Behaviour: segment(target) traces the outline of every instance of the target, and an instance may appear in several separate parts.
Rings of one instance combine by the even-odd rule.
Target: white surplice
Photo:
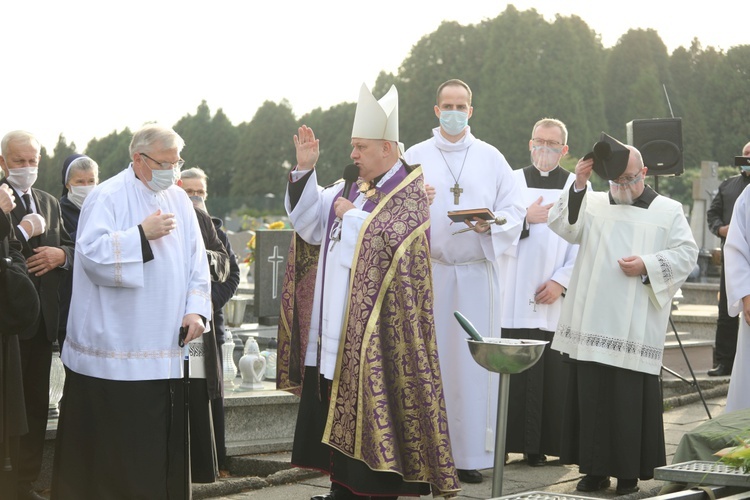
[[[88,196],[82,208],[77,234],[72,297],[67,327],[67,336],[62,356],[64,364],[77,373],[103,379],[129,381],[180,378],[182,367],[178,336],[185,314],[194,313],[209,319],[211,315],[210,277],[205,248],[193,206],[184,191],[175,185],[161,192],[154,192],[143,184],[135,175],[131,164],[127,169],[97,186]],[[175,215],[176,227],[169,235],[148,242],[154,259],[144,263],[139,223],[158,210]]]
[[[732,217],[723,251],[724,256],[728,311],[731,316],[739,316],[739,327],[736,352],[727,399],[726,412],[750,408],[750,327],[744,318],[742,297],[750,295],[750,191],[745,189],[735,203]]]
[[[305,360],[305,366],[317,366],[318,338],[320,342],[320,374],[330,380],[334,379],[335,370],[347,301],[350,273],[356,246],[362,226],[370,214],[362,209],[366,200],[361,192],[354,201],[355,208],[346,212],[341,222],[340,242],[329,241],[328,246],[322,246],[317,271],[310,329]],[[343,185],[339,183],[327,188],[318,187],[316,172],[313,170],[295,207],[291,207],[288,190],[285,199],[285,206],[293,227],[303,240],[314,245],[323,245],[330,230],[328,226],[329,216],[332,204],[341,194]],[[403,164],[399,161],[377,183],[378,188],[394,175]],[[303,177],[308,171],[293,171],[292,176],[295,181]]]
[[[567,189],[550,211],[548,224],[552,230],[570,242],[581,244],[552,347],[578,360],[595,362],[654,375],[660,374],[666,329],[671,309],[672,298],[697,263],[698,249],[680,203],[663,196],[657,196],[646,209],[627,205],[612,205],[606,192],[586,192],[576,224],[569,224],[568,199],[570,193]],[[617,260],[629,256],[640,256],[647,270],[648,284],[644,284],[642,277],[628,277],[620,270]]]
[[[425,183],[436,188],[436,196],[431,206],[430,248],[433,266],[434,310],[438,346],[454,460],[458,469],[479,469],[493,466],[499,376],[484,369],[473,360],[466,341],[468,336],[455,319],[454,311],[458,311],[468,318],[484,337],[501,337],[500,302],[497,263],[498,257],[517,241],[525,214],[525,210],[510,167],[501,153],[494,147],[476,138],[467,129],[467,134],[455,144],[444,139],[436,127],[431,138],[410,148],[403,157],[408,164],[422,164]],[[506,218],[504,225],[492,225],[490,233],[480,234],[470,231],[455,235],[451,233],[466,227],[464,223],[454,223],[447,217],[447,211],[489,207],[496,216]],[[449,190],[457,183],[462,190],[458,204],[454,204],[454,193]]]
[[[510,329],[538,329],[555,332],[563,303],[560,298],[551,304],[536,304],[535,293],[539,286],[551,279],[566,288],[569,286],[571,275],[578,251],[578,245],[571,244],[556,234],[544,223],[529,224],[529,236],[522,239],[501,257],[500,262],[502,309],[502,327]],[[523,170],[515,170],[514,174],[521,192],[523,203],[527,208],[542,196],[542,205],[553,203],[558,200],[563,190],[567,190],[575,180],[575,175],[568,175],[564,189],[545,189],[528,187]]]

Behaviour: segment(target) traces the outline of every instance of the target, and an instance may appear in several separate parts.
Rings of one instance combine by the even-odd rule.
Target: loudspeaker
[[[653,119],[635,119],[626,124],[628,144],[634,146],[641,152],[644,163],[648,168],[648,175],[680,175],[684,172],[681,118],[655,118]]]

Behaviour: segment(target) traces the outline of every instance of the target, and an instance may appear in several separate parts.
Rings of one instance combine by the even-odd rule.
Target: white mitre
[[[393,84],[389,90],[380,100],[376,100],[365,84],[363,82],[356,109],[352,133],[352,138],[383,140],[399,142],[398,114],[398,96],[396,88]]]

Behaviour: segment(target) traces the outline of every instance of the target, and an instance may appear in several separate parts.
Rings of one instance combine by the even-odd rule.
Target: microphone
[[[349,164],[344,168],[343,172],[344,186],[342,194],[343,198],[349,199],[350,190],[353,185],[357,180],[359,176],[359,168],[354,164]]]

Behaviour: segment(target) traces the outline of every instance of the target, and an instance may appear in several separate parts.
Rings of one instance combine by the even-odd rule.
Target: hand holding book
[[[490,209],[486,208],[471,209],[452,211],[448,211],[448,217],[455,222],[466,222],[469,227],[460,230],[453,233],[454,234],[462,233],[467,231],[484,232],[488,231],[491,224],[502,225],[506,223],[506,219],[502,217],[496,217]]]

